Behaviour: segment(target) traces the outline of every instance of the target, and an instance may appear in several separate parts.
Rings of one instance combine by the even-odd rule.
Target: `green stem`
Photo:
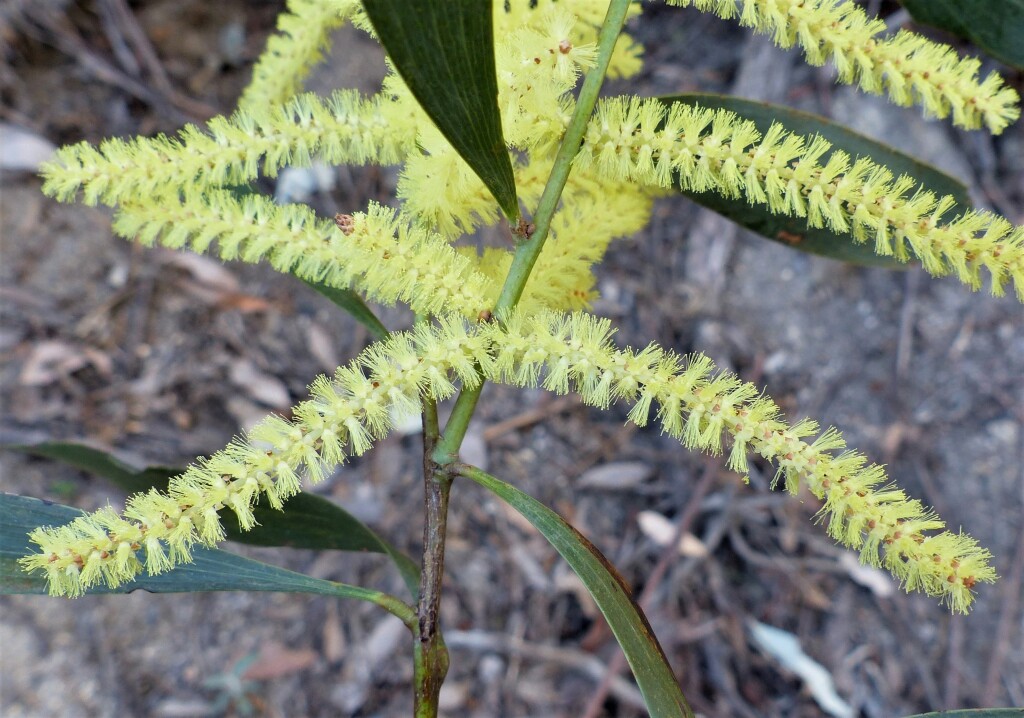
[[[400,599],[392,595],[371,589],[342,583],[332,582],[336,591],[335,595],[339,598],[365,600],[382,608],[402,620],[405,625],[415,632],[417,625],[417,616],[414,608]]]
[[[479,383],[460,392],[443,433],[432,447],[427,434],[428,418],[424,413],[425,526],[420,595],[417,613],[419,622],[414,656],[415,714],[417,718],[434,718],[437,714],[438,695],[449,665],[448,653],[438,624],[444,561],[445,537],[449,494],[453,477],[452,469],[485,383],[481,375]],[[494,311],[498,317],[516,306],[546,240],[552,219],[597,100],[615,44],[625,19],[631,0],[612,0],[599,35],[598,59],[595,66],[587,75],[534,217],[535,229],[518,248]]]
[[[433,461],[440,465],[446,465],[458,460],[458,452],[479,399],[484,383],[482,377],[478,386],[462,389],[457,398],[443,434],[434,449],[432,456]]]
[[[631,0],[612,0],[609,7],[598,37],[598,55],[595,67],[586,74],[574,111],[561,143],[534,218],[535,227],[531,236],[518,246],[511,266],[494,311],[497,316],[513,309],[520,299],[533,268],[546,242],[551,222],[572,167],[572,161],[578,152],[598,98],[617,39],[620,34]]]
[[[515,308],[547,238],[552,219],[593,111],[617,40],[630,5],[630,0],[612,0],[600,31],[598,41],[598,56],[595,66],[587,73],[572,116],[561,143],[534,217],[535,226],[531,236],[518,246],[494,311],[498,317]],[[434,462],[444,465],[457,461],[458,452],[485,383],[481,376],[479,385],[469,388],[464,388],[457,398],[453,412],[433,453]]]

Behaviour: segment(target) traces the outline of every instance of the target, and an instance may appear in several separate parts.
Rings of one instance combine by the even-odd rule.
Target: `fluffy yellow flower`
[[[685,7],[692,5],[725,18],[738,17],[741,24],[761,33],[771,34],[775,43],[785,49],[797,44],[802,48],[809,63],[818,66],[830,59],[834,62],[841,82],[858,85],[863,91],[875,94],[887,93],[891,101],[900,106],[919,105],[929,114],[942,118],[952,115],[954,124],[971,130],[984,126],[997,135],[1020,116],[1019,97],[995,72],[979,80],[980,61],[974,58],[963,58],[952,48],[911,32],[901,31],[890,37],[878,37],[887,29],[883,20],[868,17],[859,5],[841,0],[667,0],[668,4]]]
[[[440,401],[454,393],[450,375],[470,386],[479,381],[472,357],[486,353],[484,338],[470,335],[461,321],[452,319],[436,330],[424,326],[414,332],[394,335],[385,342],[372,345],[351,364],[338,370],[333,380],[321,377],[310,386],[312,397],[294,408],[292,422],[271,416],[224,449],[171,479],[167,493],[154,490],[132,496],[121,515],[109,508],[76,519],[66,526],[37,528],[29,537],[41,550],[21,560],[26,571],[45,571],[51,594],[75,597],[101,583],[114,587],[135,578],[143,569],[155,575],[191,560],[190,548],[197,544],[212,546],[225,538],[219,512],[229,508],[245,531],[253,527],[252,507],[259,496],[264,496],[275,509],[300,490],[302,473],[315,482],[321,480],[348,456],[360,455],[390,430],[390,409],[418,410],[422,392]]]
[[[579,168],[603,177],[664,187],[680,184],[684,189],[711,190],[729,197],[745,197],[749,203],[766,205],[774,213],[807,218],[808,225],[851,233],[857,241],[871,240],[878,255],[894,255],[905,262],[913,253],[932,274],[955,273],[959,279],[977,290],[981,283],[980,269],[989,270],[993,294],[1001,295],[1007,282],[1012,283],[1020,300],[1024,302],[1024,229],[990,212],[971,211],[949,218],[956,201],[950,196],[937,196],[908,176],[894,177],[890,171],[865,157],[854,161],[843,151],[834,151],[823,164],[818,161],[833,148],[822,137],[804,138],[775,123],[763,137],[753,123],[725,110],[715,110],[677,103],[668,109],[659,101],[619,97],[602,103],[590,125],[582,148],[575,161]]]
[[[803,485],[824,502],[821,512],[831,536],[844,545],[860,550],[862,561],[887,568],[908,589],[939,597],[958,613],[968,611],[976,583],[996,580],[989,553],[967,535],[942,531],[944,524],[934,513],[889,484],[883,468],[869,463],[857,452],[832,453],[845,448],[841,435],[832,428],[810,441],[804,439],[819,432],[815,423],[806,420],[790,426],[781,418],[779,408],[755,386],[718,370],[707,356],[679,357],[652,344],[639,351],[614,349],[609,342],[613,331],[609,321],[584,314],[562,315],[548,313],[531,316],[516,314],[506,318],[505,327],[487,326],[479,330],[492,337],[492,358],[483,371],[488,379],[524,386],[540,386],[559,393],[575,391],[589,404],[605,408],[612,400],[634,403],[628,418],[639,425],[646,424],[652,409],[665,432],[682,441],[688,447],[718,455],[726,437],[732,442],[728,465],[736,471],[746,471],[748,452],[754,452],[778,466],[777,479],[793,494]]]
[[[299,95],[283,105],[235,112],[230,118],[216,117],[203,128],[188,125],[175,137],[138,138],[128,141],[108,139],[96,148],[86,142],[64,147],[40,169],[45,180],[43,192],[61,201],[73,201],[80,190],[87,204],[103,203],[108,205],[205,186],[241,185],[255,179],[261,172],[273,176],[285,165],[308,165],[315,159],[330,163],[395,164],[414,150],[417,118],[384,97],[364,99],[355,91],[339,91],[327,101],[312,94]]]
[[[253,263],[265,260],[280,271],[341,288],[355,288],[373,300],[387,304],[406,302],[417,313],[459,312],[473,319],[490,306],[492,290],[486,277],[477,271],[466,258],[456,253],[441,237],[401,220],[395,211],[372,202],[368,212],[341,216],[341,229],[336,222],[318,219],[310,208],[303,205],[275,205],[269,198],[250,194],[239,198],[227,191],[188,192],[182,199],[156,197],[149,201],[128,203],[118,208],[113,227],[119,235],[150,245],[158,242],[170,248],[189,247],[198,252],[214,251],[225,260],[239,259]]]
[[[321,59],[329,45],[330,33],[362,9],[358,0],[288,0],[286,11],[278,17],[277,33],[271,36],[253,71],[253,79],[239,100],[239,107],[257,109],[271,107],[287,101],[302,90],[302,83],[308,73]]]
[[[157,574],[189,559],[193,544],[212,545],[224,538],[218,511],[230,507],[244,530],[253,527],[251,508],[260,494],[276,507],[300,490],[301,471],[317,482],[347,456],[361,454],[389,430],[389,407],[416,410],[421,394],[440,400],[454,393],[453,378],[474,387],[480,375],[489,380],[565,393],[575,391],[589,404],[606,408],[613,400],[633,403],[629,419],[642,426],[653,412],[664,431],[694,449],[718,455],[730,441],[729,466],[745,472],[750,451],[777,465],[777,478],[794,494],[802,484],[823,501],[822,514],[832,538],[861,552],[861,560],[888,568],[907,588],[939,597],[959,613],[968,610],[976,583],[995,580],[988,553],[967,535],[949,533],[935,514],[888,484],[884,470],[855,452],[834,453],[845,448],[842,438],[833,428],[819,434],[813,421],[786,424],[777,406],[754,386],[716,368],[706,356],[679,357],[653,344],[639,351],[614,349],[610,322],[588,315],[544,312],[532,315],[518,313],[470,327],[454,318],[396,335],[367,349],[353,364],[339,370],[332,382],[322,376],[311,387],[313,398],[296,406],[292,423],[272,416],[243,438],[172,480],[167,494],[154,491],[132,497],[121,516],[109,508],[78,519],[64,527],[37,529],[30,537],[42,550],[21,560],[25,569],[46,571],[52,594],[76,596],[100,582],[115,586],[131,579],[144,568],[136,553],[145,553],[145,569]]]

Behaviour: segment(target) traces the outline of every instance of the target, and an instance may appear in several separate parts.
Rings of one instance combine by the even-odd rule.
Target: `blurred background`
[[[647,231],[614,247],[600,271],[602,298],[593,309],[618,323],[620,343],[639,347],[652,339],[681,353],[699,351],[765,388],[794,420],[806,416],[840,427],[850,444],[887,466],[901,486],[990,548],[1002,581],[982,588],[972,615],[955,617],[928,597],[904,595],[887,574],[861,567],[814,523],[818,502],[770,490],[773,468],[755,464],[747,486],[719,460],[691,454],[655,429],[626,426],[622,407],[604,413],[543,393],[489,386],[466,443],[466,458],[550,504],[595,542],[634,587],[693,707],[704,716],[895,716],[942,708],[1024,704],[1024,377],[1024,315],[1018,302],[973,293],[954,280],[847,266],[765,241],[678,197],[659,201]],[[179,465],[220,448],[243,428],[304,398],[309,381],[354,356],[369,340],[368,333],[298,281],[257,267],[132,245],[111,236],[108,210],[50,202],[30,169],[60,143],[166,132],[231,110],[284,3],[235,0],[8,0],[0,8],[3,143],[0,368],[3,440],[82,439],[141,463]],[[370,606],[315,597],[270,594],[134,595],[66,600],[20,596],[0,600],[0,713],[5,716],[401,716],[411,711],[409,639],[401,623]],[[459,483],[453,495],[443,613],[453,663],[441,698],[449,716],[645,716],[614,641],[578,579],[529,525],[478,487]],[[998,138],[960,131],[832,83],[834,75],[726,22],[692,11],[647,6],[629,29],[646,47],[646,69],[636,84],[611,83],[605,92],[653,95],[702,90],[776,102],[824,114],[934,163],[970,185],[974,201],[1024,222],[1024,131],[1020,122]],[[421,505],[419,435],[399,432],[313,490],[338,502],[401,548],[419,554]],[[260,188],[308,201],[323,213],[359,210],[371,199],[394,203],[395,169],[370,167],[291,173]],[[41,460],[0,453],[0,489],[92,509],[124,497],[94,477]],[[402,591],[397,574],[378,556],[230,548],[323,578]],[[347,86],[373,93],[384,75],[383,53],[367,36],[346,27],[309,85],[320,92]],[[868,2],[895,27],[909,20],[894,3]],[[389,309],[388,326],[408,326],[411,314]]]

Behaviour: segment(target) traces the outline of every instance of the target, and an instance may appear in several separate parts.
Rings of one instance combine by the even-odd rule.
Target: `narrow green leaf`
[[[419,103],[441,132],[492,193],[508,218],[514,221],[519,215],[513,171],[503,135],[498,105],[493,30],[492,2],[484,0],[364,0],[363,6],[382,44],[397,70]]]
[[[752,121],[763,135],[775,121],[790,131],[808,137],[820,135],[853,158],[868,157],[891,170],[897,175],[905,174],[915,178],[935,193],[953,195],[961,210],[971,207],[967,189],[962,183],[932,166],[889,146],[871,139],[822,117],[782,106],[715,94],[694,93],[657,98],[665,104],[681,103],[731,111],[744,119]],[[894,258],[876,255],[871,242],[857,243],[850,234],[837,233],[827,228],[810,228],[804,219],[772,214],[765,205],[749,204],[745,198],[728,199],[712,191],[698,192],[683,190],[682,194],[748,229],[769,239],[803,251],[849,263],[902,270],[908,266]],[[822,164],[828,161],[829,153],[819,159]]]
[[[382,340],[389,336],[389,332],[386,328],[358,294],[352,290],[332,287],[321,282],[317,282],[306,279],[301,279],[305,284],[322,295],[347,312],[367,328],[375,339]]]
[[[923,24],[951,32],[969,40],[995,57],[1019,69],[1024,69],[1024,0],[900,0],[915,20]]]
[[[258,504],[253,511],[258,525],[248,531],[241,530],[227,509],[221,511],[228,540],[259,546],[279,546],[305,549],[373,552],[386,554],[392,559],[413,596],[418,595],[419,569],[412,560],[342,508],[325,498],[309,493],[299,493],[286,502],[284,510],[277,510],[265,504]],[[70,442],[43,442],[29,445],[9,445],[4,448],[58,461],[107,479],[128,494],[146,491],[152,488],[166,490],[170,477],[183,473],[181,469],[155,466],[137,470],[109,453],[82,444]]]
[[[78,442],[46,441],[32,444],[14,444],[0,445],[0,448],[43,458],[52,459],[86,472],[100,476],[112,482],[126,493],[130,494],[147,491],[151,488],[165,489],[169,478],[182,471],[171,467],[153,466],[142,469],[135,468],[111,454]]]
[[[581,579],[606,619],[625,655],[642,693],[651,716],[657,718],[682,716],[693,718],[693,714],[680,690],[679,685],[657,640],[642,611],[631,598],[631,591],[614,568],[595,546],[557,514],[527,494],[474,467],[460,466],[459,473],[486,488],[513,507],[541,532]]]
[[[156,576],[142,575],[137,580],[113,589],[102,585],[91,589],[90,593],[129,593],[139,590],[155,593],[226,591],[244,591],[306,593],[367,600],[387,608],[393,612],[409,614],[412,610],[402,611],[403,604],[392,597],[375,590],[317,579],[220,550],[196,547],[193,551],[193,562]],[[33,498],[0,493],[0,594],[47,594],[46,582],[41,574],[25,574],[17,563],[18,559],[36,550],[28,539],[28,533],[39,526],[67,524],[83,513],[77,509]]]

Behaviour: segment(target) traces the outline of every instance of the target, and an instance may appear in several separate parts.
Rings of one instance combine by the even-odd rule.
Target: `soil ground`
[[[705,716],[816,716],[824,713],[802,681],[750,641],[752,620],[792,632],[859,716],[883,718],[943,708],[1024,704],[1024,604],[1020,601],[1024,545],[1024,321],[1020,305],[922,274],[854,268],[759,239],[680,199],[664,199],[644,233],[614,247],[603,268],[597,312],[618,322],[620,343],[636,346],[653,340],[681,352],[699,351],[765,387],[793,419],[809,416],[842,429],[851,444],[887,466],[901,486],[990,548],[1003,581],[983,590],[971,616],[955,617],[926,597],[905,595],[883,574],[856,568],[815,523],[816,501],[770,490],[771,468],[755,467],[746,486],[719,461],[695,456],[655,430],[627,427],[624,409],[603,413],[543,394],[489,386],[466,446],[474,461],[554,507],[596,543],[644,599],[649,618],[696,711]],[[311,379],[353,356],[369,341],[365,331],[301,284],[266,269],[133,246],[111,236],[107,211],[53,203],[32,174],[6,172],[1,184],[0,349],[4,440],[49,437],[86,440],[148,463],[180,464],[216,449],[265,413],[299,401]],[[362,604],[280,594],[134,595],[65,600],[12,596],[0,602],[0,714],[10,717],[245,715],[245,691],[253,714],[264,716],[401,716],[411,712],[409,641],[401,625]],[[0,10],[2,119],[55,143],[164,132],[231,109],[280,7],[277,2],[171,0],[71,2],[15,0]],[[512,512],[472,485],[454,491],[443,615],[453,664],[441,699],[448,716],[579,716],[597,693],[618,651],[578,581],[542,538]],[[977,203],[1024,222],[1024,132],[1020,123],[998,138],[959,131],[832,84],[830,69],[813,69],[729,23],[688,11],[649,6],[632,30],[647,48],[647,68],[638,85],[613,84],[608,92],[722,91],[822,112],[935,163],[969,183]],[[417,435],[391,437],[314,490],[340,503],[414,556],[419,548],[421,507]],[[100,481],[51,463],[3,453],[1,489],[89,508],[123,500]],[[399,578],[374,556],[231,548],[312,575],[401,591]],[[380,51],[365,36],[344,29],[313,87],[356,86],[372,92],[384,71]],[[340,169],[334,188],[313,201],[325,213],[388,200],[396,179],[393,170]],[[693,536],[687,556],[659,547],[639,526],[653,511]],[[590,715],[643,716],[631,678],[617,679]],[[152,42],[152,58],[130,41],[134,27]],[[409,323],[406,311],[385,312],[391,327]],[[253,656],[245,687],[235,680]]]

